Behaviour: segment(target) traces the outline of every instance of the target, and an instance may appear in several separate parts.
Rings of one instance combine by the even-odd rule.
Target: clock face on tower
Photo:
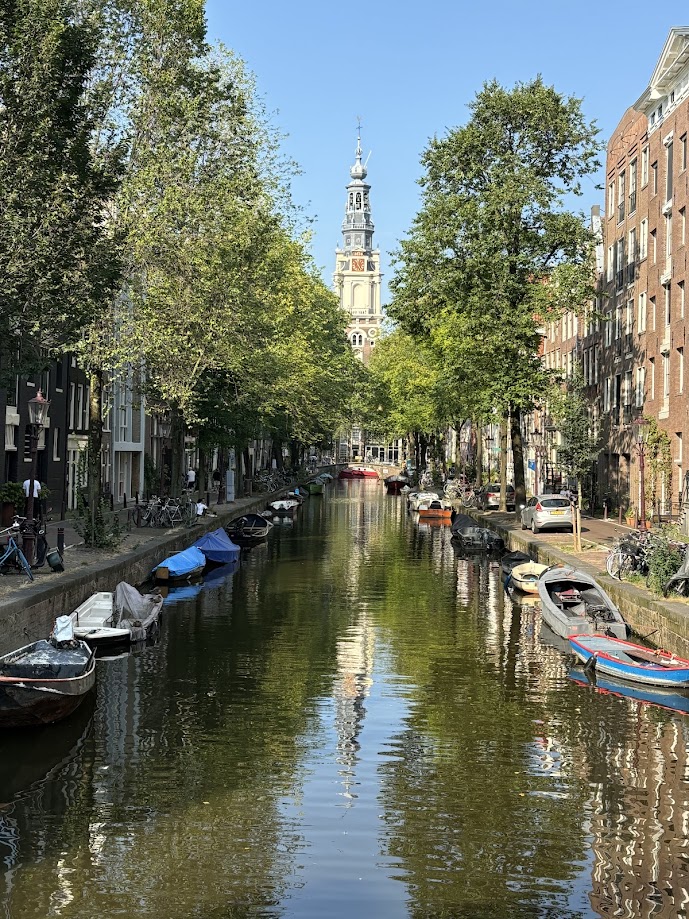
[[[365,258],[352,258],[352,271],[358,271],[363,272],[365,269]]]

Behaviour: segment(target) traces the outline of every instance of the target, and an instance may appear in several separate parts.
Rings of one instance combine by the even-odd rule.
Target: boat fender
[[[597,654],[598,653],[594,652],[584,665],[584,671],[587,672],[592,671],[596,669],[597,659]]]
[[[505,580],[504,588],[506,591],[509,587],[512,579],[512,573],[510,572],[507,576]]]

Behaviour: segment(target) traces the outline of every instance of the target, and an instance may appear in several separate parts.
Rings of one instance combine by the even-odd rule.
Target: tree
[[[94,128],[99,119],[105,101],[91,85],[101,33],[98,19],[75,0],[5,0],[0,9],[0,233],[0,360],[6,377],[18,373],[31,373],[46,366],[46,349],[61,353],[82,331],[97,304],[107,301],[118,282],[118,254],[107,220],[107,207],[117,187],[121,169],[122,147],[116,142],[100,155],[92,146]]]
[[[554,395],[551,403],[554,418],[558,421],[559,429],[563,439],[563,444],[558,450],[558,459],[569,476],[576,479],[578,496],[574,514],[573,527],[575,552],[582,552],[581,533],[581,511],[584,480],[591,473],[592,465],[599,455],[601,444],[599,436],[593,427],[586,392],[586,386],[581,368],[577,364],[571,377],[566,380],[564,388],[558,390]]]
[[[539,78],[507,90],[494,81],[485,85],[472,103],[470,122],[431,142],[423,156],[422,206],[396,257],[396,272],[391,285],[394,297],[390,312],[408,332],[430,338],[452,370],[459,389],[476,405],[510,418],[517,507],[526,500],[520,415],[547,391],[548,377],[539,358],[542,321],[556,317],[564,304],[583,308],[586,298],[578,299],[592,286],[591,255],[594,242],[582,218],[564,207],[565,195],[580,193],[580,178],[598,169],[596,127],[584,120],[580,100],[561,96]]]

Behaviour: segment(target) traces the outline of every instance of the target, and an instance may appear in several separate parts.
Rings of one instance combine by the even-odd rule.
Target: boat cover
[[[185,550],[175,554],[167,558],[153,569],[154,573],[159,568],[163,567],[169,569],[169,577],[182,577],[205,565],[206,557],[204,553],[195,544]]]
[[[157,621],[163,604],[163,599],[161,595],[156,593],[142,595],[135,587],[125,582],[120,582],[116,587],[113,603],[114,607],[113,616],[114,624],[120,628],[126,628],[131,632],[131,641],[137,641],[145,639],[149,631]]]
[[[27,679],[67,679],[82,676],[91,660],[92,652],[84,642],[71,641],[69,648],[59,648],[47,640],[41,640],[9,654],[0,660],[0,676]]]
[[[238,558],[240,554],[240,547],[233,543],[223,528],[218,529],[206,534],[196,541],[192,549],[195,547],[202,552],[203,556],[209,561],[217,563],[224,564]],[[173,574],[172,569],[169,574]]]

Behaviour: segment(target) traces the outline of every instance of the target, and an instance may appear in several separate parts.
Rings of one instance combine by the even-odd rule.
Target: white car
[[[521,511],[521,529],[530,529],[535,534],[541,530],[547,528],[572,530],[573,525],[572,510],[572,505],[566,497],[552,494],[536,496],[530,499]]]

